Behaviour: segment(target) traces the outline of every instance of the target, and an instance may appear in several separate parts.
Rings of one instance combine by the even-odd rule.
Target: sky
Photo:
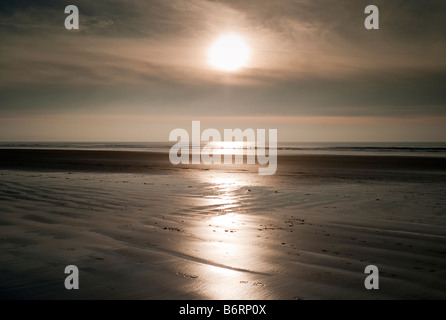
[[[278,141],[446,141],[446,2],[442,0],[341,0],[337,1],[289,0],[212,0],[128,0],[75,1],[47,0],[17,0],[0,2],[0,96],[0,141],[167,141],[171,130],[179,127],[190,131],[192,120],[200,120],[202,128],[253,128],[278,129]],[[207,54],[210,47],[220,36],[230,33],[240,35],[250,49],[250,59],[244,67],[231,72],[220,70],[209,64]],[[379,9],[379,30],[368,30],[364,27],[365,7],[374,3]],[[65,7],[71,3],[79,8],[79,30],[65,30]]]

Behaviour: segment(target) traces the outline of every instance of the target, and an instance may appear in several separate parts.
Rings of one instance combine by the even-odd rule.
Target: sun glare
[[[250,50],[244,41],[243,38],[235,34],[228,34],[223,36],[216,40],[209,50],[208,54],[209,56],[209,63],[213,66],[220,69],[228,71],[233,71],[245,66],[248,61],[250,57]]]

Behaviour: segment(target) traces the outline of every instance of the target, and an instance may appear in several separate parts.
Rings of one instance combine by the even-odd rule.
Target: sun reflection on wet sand
[[[206,268],[206,285],[202,287],[200,291],[206,298],[215,299],[247,299],[260,298],[266,295],[262,279],[268,275],[259,271],[261,264],[261,249],[253,245],[257,239],[251,227],[250,218],[244,211],[241,205],[246,201],[250,201],[249,188],[248,182],[241,176],[225,172],[211,174],[204,172],[199,180],[206,185],[206,192],[200,200],[200,211],[206,214],[206,218],[198,221],[195,230],[196,234],[202,241],[196,242],[194,248],[201,258],[210,262],[205,266],[200,266],[201,272],[205,272],[202,268]],[[260,286],[262,290],[258,291]]]
[[[210,221],[212,224],[226,228],[230,228],[232,226],[237,225],[237,215],[231,212],[232,213],[227,213],[222,215],[218,215],[214,217],[211,218]]]

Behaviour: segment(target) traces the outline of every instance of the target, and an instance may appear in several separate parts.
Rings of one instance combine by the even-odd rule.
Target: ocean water
[[[327,154],[350,155],[389,155],[412,156],[446,157],[446,142],[437,142],[433,143],[423,142],[409,143],[411,142],[381,142],[377,143],[369,142],[365,143],[345,142],[316,143],[302,142],[283,142],[278,144],[277,149],[278,154]],[[106,150],[160,152],[169,152],[170,148],[174,145],[174,142],[10,142],[0,142],[0,148],[52,149],[91,150]],[[223,154],[228,153],[239,153],[246,149],[246,143],[222,143],[212,146]]]

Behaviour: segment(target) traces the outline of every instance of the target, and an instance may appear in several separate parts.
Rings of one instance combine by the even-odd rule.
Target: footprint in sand
[[[106,260],[104,258],[92,256],[89,256],[89,258],[101,261]]]
[[[197,275],[193,275],[181,272],[177,272],[176,274],[181,277],[188,279],[195,279],[199,277]]]
[[[249,284],[255,286],[264,286],[266,285],[261,282],[254,282],[243,280],[242,281],[241,279],[240,284]]]

